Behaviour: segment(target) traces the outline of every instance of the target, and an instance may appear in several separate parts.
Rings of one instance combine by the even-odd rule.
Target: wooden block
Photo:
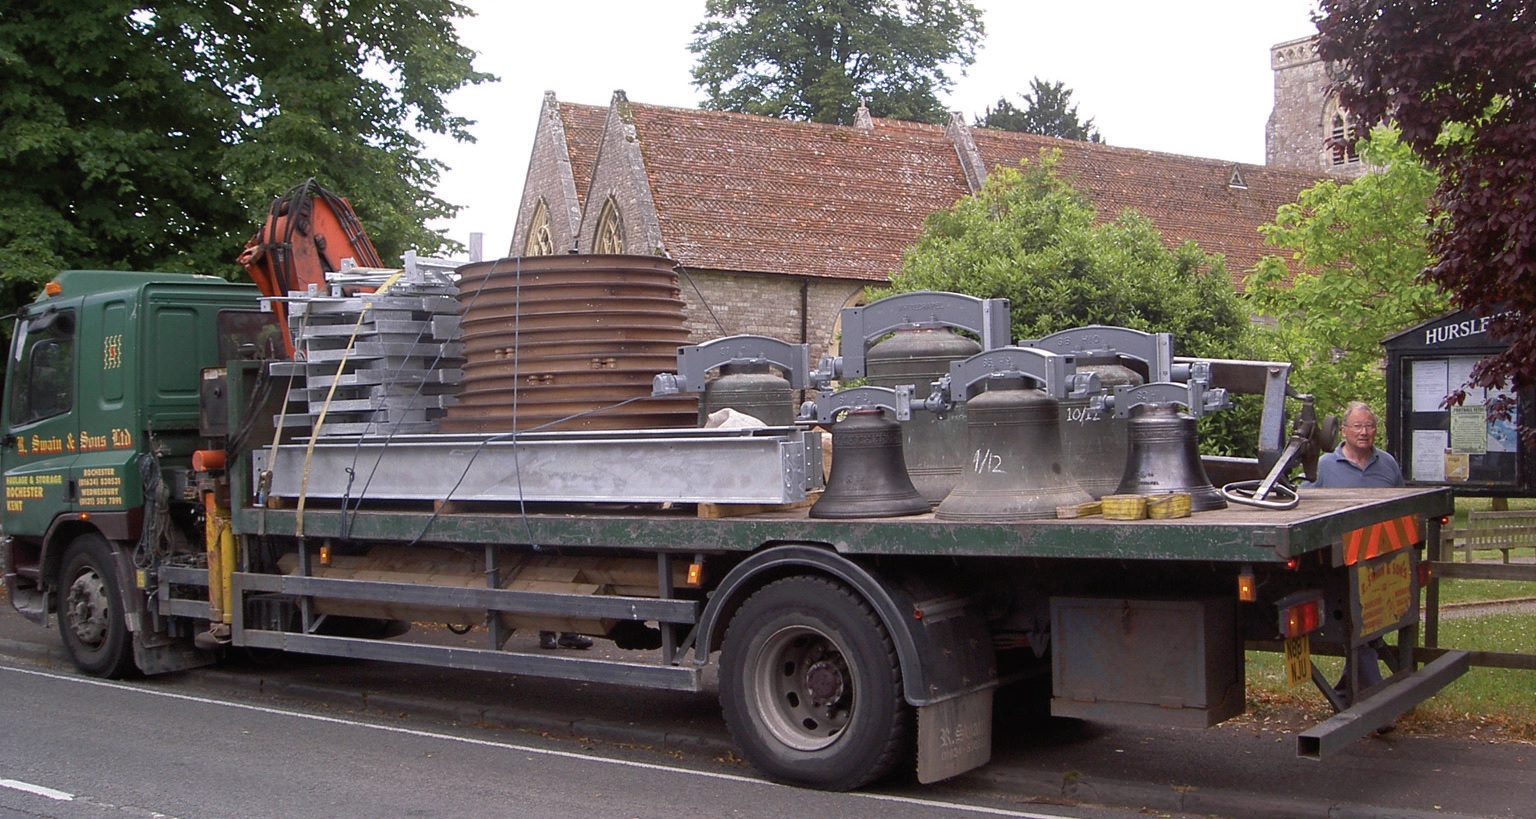
[[[548,566],[529,566],[521,569],[513,575],[513,579],[520,581],[538,581],[572,583],[581,580],[582,570],[576,567]]]
[[[697,517],[701,519],[717,519],[804,508],[814,504],[821,494],[818,490],[808,494],[807,498],[798,502],[783,504],[732,504],[698,503],[697,508]]]
[[[1098,515],[1102,514],[1103,506],[1102,501],[1092,501],[1084,503],[1056,507],[1056,518],[1061,519],[1073,519]]]
[[[531,580],[527,581],[518,580],[507,585],[506,588],[514,590],[584,595],[593,595],[598,593],[602,587],[596,584],[581,584]]]

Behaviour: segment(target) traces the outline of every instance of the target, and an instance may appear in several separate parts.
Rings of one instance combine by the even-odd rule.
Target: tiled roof
[[[928,213],[950,207],[969,191],[954,145],[943,127],[876,118],[872,130],[729,113],[629,104],[644,160],[666,250],[683,265],[704,269],[768,272],[882,282],[900,266],[902,251],[915,240]],[[977,128],[969,130],[987,169],[1035,158],[1042,147],[1059,148],[1061,174],[1095,201],[1102,221],[1132,207],[1149,217],[1171,246],[1193,239],[1207,253],[1222,253],[1237,282],[1265,251],[1256,226],[1271,221],[1277,209],[1319,178],[1293,171]],[[577,185],[584,197],[597,147],[587,113],[606,109],[562,104]],[[1247,189],[1228,187],[1234,168],[1241,174]]]
[[[607,106],[595,106],[560,103],[559,109],[561,121],[565,131],[568,152],[579,205],[584,207],[608,111]]]
[[[1223,254],[1229,271],[1240,284],[1242,275],[1253,268],[1262,255],[1277,255],[1278,250],[1265,248],[1256,227],[1274,220],[1278,207],[1296,200],[1299,193],[1319,180],[1319,176],[1291,170],[1146,151],[979,128],[970,132],[987,168],[1016,164],[1022,158],[1035,159],[1042,148],[1060,150],[1058,171],[1064,179],[1091,198],[1097,208],[1101,222],[1111,220],[1127,209],[1133,209],[1150,218],[1170,247],[1191,239],[1207,254]],[[1228,186],[1235,171],[1247,187]]]
[[[768,271],[801,275],[883,281],[899,267],[902,249],[916,237],[926,215],[949,206],[968,192],[953,147],[940,127],[882,123],[870,130],[727,113],[631,105],[666,249],[685,266],[735,271]]]

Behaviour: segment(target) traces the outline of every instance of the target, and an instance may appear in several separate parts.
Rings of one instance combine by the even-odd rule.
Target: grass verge
[[[1536,673],[1525,670],[1473,667],[1462,677],[1397,721],[1398,728],[1406,733],[1460,737],[1493,742],[1509,741],[1536,742]],[[1287,686],[1282,655],[1268,652],[1247,652],[1248,703],[1251,719],[1260,723],[1272,723],[1289,731],[1304,723],[1316,724],[1332,715],[1321,694],[1309,684],[1293,687]],[[1440,644],[1463,649],[1536,654],[1536,614],[1514,613],[1442,620]],[[1334,657],[1316,657],[1316,664],[1331,680],[1341,673],[1342,659]]]

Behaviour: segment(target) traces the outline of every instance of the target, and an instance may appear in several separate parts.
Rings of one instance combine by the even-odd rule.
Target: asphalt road
[[[119,815],[259,819],[320,815],[332,817],[668,817],[699,815],[773,819],[787,815],[832,815],[853,819],[994,816],[1040,819],[1127,816],[1125,812],[1069,810],[1019,811],[984,796],[977,804],[919,794],[829,793],[778,786],[752,776],[683,765],[649,751],[574,744],[554,738],[504,734],[473,726],[437,726],[428,721],[389,719],[190,693],[187,684],[117,683],[0,663],[0,684],[15,707],[0,717],[1,811],[28,816],[86,817]]]
[[[1293,737],[1248,719],[1206,730],[1122,727],[1060,720],[1019,720],[1002,723],[995,739],[994,762],[978,771],[917,791],[922,798],[979,800],[1020,810],[1057,805],[1103,805],[1161,813],[1242,817],[1455,816],[1530,817],[1536,807],[1536,746],[1393,734],[1361,741],[1326,763],[1297,759]],[[602,746],[673,761],[707,773],[756,779],[734,755],[712,692],[689,694],[354,661],[297,657],[266,666],[237,662],[170,677],[155,686],[193,683],[215,701],[261,701],[414,726],[440,725],[498,739],[535,737],[573,751]],[[54,632],[37,628],[8,609],[0,612],[0,653],[69,677]],[[322,758],[289,761],[324,767]]]

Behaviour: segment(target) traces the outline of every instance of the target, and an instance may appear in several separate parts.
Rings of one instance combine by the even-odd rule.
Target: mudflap
[[[987,688],[918,708],[917,776],[920,783],[926,784],[949,778],[990,762],[992,743],[992,713],[994,689]]]
[[[137,632],[133,642],[134,661],[140,672],[150,676],[201,667],[214,664],[217,660],[216,653],[195,649],[190,641],[176,641],[162,645],[147,646],[139,637],[143,632]]]
[[[50,603],[46,593],[34,586],[21,586],[15,573],[7,573],[4,577],[7,598],[15,610],[33,623],[46,628],[49,624]]]
[[[997,670],[991,635],[977,600],[965,592],[965,582],[930,570],[881,573],[881,586],[888,594],[896,615],[890,619],[902,629],[897,641],[903,653],[903,678],[908,702],[916,707],[918,719],[917,750],[917,776],[925,784],[952,777],[991,761],[993,696],[997,685]]]
[[[219,660],[217,652],[196,649],[190,639],[173,638],[152,630],[146,614],[135,618],[130,618],[130,622],[136,621],[137,628],[132,631],[134,661],[139,671],[145,675],[150,676],[212,665]]]

